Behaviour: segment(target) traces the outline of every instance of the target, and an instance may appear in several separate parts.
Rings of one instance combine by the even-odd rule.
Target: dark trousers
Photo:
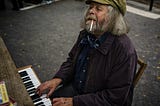
[[[23,5],[22,0],[11,0],[13,6],[13,10],[19,10],[19,8],[23,8]]]
[[[64,97],[72,97],[78,95],[77,91],[73,88],[72,84],[68,84],[70,85],[66,85],[59,88],[54,91],[54,92],[50,97],[51,101],[53,98]]]

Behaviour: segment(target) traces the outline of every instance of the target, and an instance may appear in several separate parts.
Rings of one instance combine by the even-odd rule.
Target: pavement
[[[51,79],[60,66],[62,62],[66,60],[67,54],[75,42],[79,33],[80,29],[80,22],[84,13],[86,6],[84,2],[77,1],[71,0],[61,0],[48,5],[45,5],[30,9],[22,11],[11,11],[11,7],[10,3],[5,11],[0,11],[0,35],[3,39],[17,67],[22,67],[31,64],[37,75],[42,82]],[[139,57],[147,63],[147,67],[145,71],[140,80],[135,88],[135,92],[132,106],[160,106],[160,18],[154,18],[154,16],[148,17],[135,13],[134,10],[128,11],[125,17],[129,23],[130,31],[128,35],[131,39],[137,51]],[[131,1],[127,1],[129,6],[146,12],[147,13],[140,13],[149,15],[152,14],[159,16],[160,14],[159,9],[153,8],[152,12],[148,12],[148,6]]]

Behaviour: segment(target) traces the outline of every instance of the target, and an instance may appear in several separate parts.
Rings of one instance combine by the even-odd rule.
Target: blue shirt
[[[87,75],[87,66],[89,59],[89,58],[88,54],[91,49],[97,49],[100,45],[101,44],[105,41],[106,37],[106,34],[102,35],[99,39],[95,39],[97,38],[93,36],[95,35],[93,35],[89,33],[84,37],[83,37],[79,44],[79,47],[82,47],[82,49],[80,53],[76,62],[75,72],[75,76],[73,84],[74,87],[80,95],[81,93],[82,95],[83,91],[84,88]]]

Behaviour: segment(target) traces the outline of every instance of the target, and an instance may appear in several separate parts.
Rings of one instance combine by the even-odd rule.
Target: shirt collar
[[[106,39],[107,38],[108,32],[107,32],[101,36],[97,39],[93,34],[86,32],[85,36],[83,37],[80,43],[80,45],[85,45],[90,44],[91,47],[96,48],[100,46]]]

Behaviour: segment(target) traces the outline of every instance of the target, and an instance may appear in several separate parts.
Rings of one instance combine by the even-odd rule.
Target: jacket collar
[[[104,55],[106,55],[108,52],[116,36],[108,32],[105,32],[103,36],[106,36],[105,42],[104,40],[103,42],[98,48],[97,46],[97,50],[103,54]],[[80,35],[82,35],[80,39],[87,35],[89,33],[85,30],[82,30],[80,33]]]
[[[112,35],[111,33],[105,32],[107,33],[104,33],[106,37],[106,39],[97,49],[98,51],[105,55],[107,54],[115,38],[115,35]]]

